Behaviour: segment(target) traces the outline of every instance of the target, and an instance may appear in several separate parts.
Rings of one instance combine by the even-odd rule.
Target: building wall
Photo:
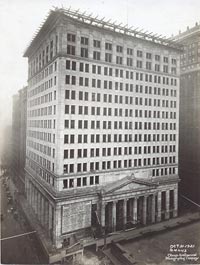
[[[197,23],[196,26],[184,32],[177,37],[180,43],[184,44],[184,50],[181,56],[181,68],[180,91],[180,137],[179,152],[180,160],[179,169],[181,181],[180,188],[181,186],[181,193],[193,200],[200,203],[200,196],[199,192],[200,188],[200,168],[199,164],[200,158],[200,109],[199,105],[200,101],[200,38],[199,31],[200,33],[200,28]]]
[[[166,196],[169,201],[169,189],[174,189],[178,181],[178,151],[179,87],[179,51],[171,47],[144,40],[81,23],[66,16],[60,15],[56,23],[52,22],[41,38],[36,39],[26,56],[29,57],[28,115],[27,132],[26,191],[30,204],[38,212],[37,206],[44,208],[43,199],[40,200],[41,206],[34,205],[34,195],[38,188],[48,202],[53,202],[53,239],[59,247],[63,239],[80,230],[84,230],[91,226],[91,213],[93,203],[99,208],[99,219],[103,220],[105,212],[102,208],[98,195],[108,185],[133,175],[139,179],[162,183],[168,191]],[[160,192],[163,188],[161,183],[154,193]],[[140,199],[141,203],[146,207],[146,199]],[[121,191],[120,196],[124,198],[126,191]],[[177,186],[175,209],[177,214]],[[145,197],[138,186],[138,193]],[[82,220],[79,213],[78,209],[82,210]],[[161,199],[159,194],[158,202],[160,205]],[[172,180],[173,186],[169,186]],[[29,185],[33,191],[30,192]],[[41,221],[44,227],[45,222]]]

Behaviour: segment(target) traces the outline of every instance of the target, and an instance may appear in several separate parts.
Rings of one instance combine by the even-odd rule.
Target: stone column
[[[178,189],[176,189],[178,188],[174,189],[174,204],[173,217],[177,217],[178,213]]]
[[[30,204],[32,208],[34,206],[32,205],[33,203],[33,186],[31,182],[30,183]]]
[[[36,208],[35,210],[36,202],[36,198],[35,194],[36,190],[34,186],[33,187],[33,198],[32,202],[34,213],[36,213]]]
[[[157,222],[160,222],[161,220],[161,191],[158,192],[157,201],[157,207],[158,205],[157,209],[158,207],[157,212]]]
[[[41,224],[44,225],[44,199],[42,195],[41,198]]]
[[[142,217],[142,224],[146,225],[147,213],[147,196],[143,196],[143,203],[142,214],[143,212]]]
[[[102,202],[101,207],[101,226],[104,227],[105,227],[105,211],[106,203],[104,202]]]
[[[112,230],[115,231],[116,231],[116,207],[117,201],[113,201],[112,204]]]
[[[45,226],[48,231],[49,221],[49,204],[48,200],[45,199]]]
[[[155,223],[155,194],[153,194],[152,196],[152,200],[151,203],[152,201],[151,214],[151,222],[154,223]]]
[[[98,223],[100,226],[101,222],[101,205],[99,201],[97,203],[97,215]]]
[[[36,192],[36,213],[38,218],[39,210],[39,204],[38,201],[39,203],[38,197],[39,199],[39,193],[37,189]]]
[[[124,230],[126,228],[127,220],[127,199],[124,199],[123,202],[123,224]]]
[[[41,220],[41,194],[42,193],[38,192],[38,218],[40,222]]]
[[[53,212],[52,211],[52,207],[50,203],[49,204],[49,231],[51,229],[53,225],[52,222],[52,216]]]
[[[133,220],[134,224],[136,224],[138,219],[137,216],[137,199],[139,198],[135,197],[133,203]]]
[[[166,206],[165,209],[166,207],[165,215],[165,219],[169,219],[169,190],[167,190],[165,194],[166,194]]]
[[[61,233],[61,206],[59,205],[57,205],[55,211],[55,216],[54,229],[54,233],[55,243],[57,248],[61,248],[62,246],[62,241],[60,237]]]
[[[128,222],[133,221],[133,199],[129,199],[127,203],[129,204],[129,211],[127,213],[127,220]]]

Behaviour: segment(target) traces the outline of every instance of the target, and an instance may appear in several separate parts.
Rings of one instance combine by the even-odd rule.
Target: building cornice
[[[103,17],[103,19],[98,19],[98,16],[94,17],[70,9],[56,8],[54,10],[50,10],[48,17],[45,20],[34,36],[24,53],[24,57],[29,57],[31,53],[33,48],[40,39],[43,38],[46,33],[55,23],[60,17],[64,17],[72,21],[87,25],[88,27],[92,27],[97,29],[109,31],[107,32],[111,33],[116,34],[138,39],[159,45],[169,48],[175,49],[181,51],[183,47],[170,38],[162,37],[161,35],[145,32],[143,30],[133,29],[133,27],[128,27],[128,25],[123,26],[122,23],[118,24],[110,22],[110,20],[106,21]]]

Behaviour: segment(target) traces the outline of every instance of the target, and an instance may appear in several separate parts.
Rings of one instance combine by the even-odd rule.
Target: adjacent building
[[[70,10],[56,9],[51,12],[23,55],[28,58],[29,69],[28,73],[27,110],[27,151],[25,185],[27,200],[35,213],[39,222],[57,248],[87,236],[100,227],[108,232],[124,229],[137,224],[145,225],[177,216],[178,184],[179,180],[178,173],[179,87],[179,65],[180,47],[171,41],[96,18]]]
[[[16,181],[21,192],[25,192],[25,170],[24,172],[26,157],[26,131],[27,109],[27,87],[24,87],[24,88],[18,91],[18,93],[13,96],[13,102],[12,123],[12,170],[14,178]]]
[[[180,185],[182,194],[200,204],[200,26],[197,22],[194,27],[188,29],[174,38],[185,47],[181,58],[180,98],[180,131],[179,154],[179,170],[181,181]]]

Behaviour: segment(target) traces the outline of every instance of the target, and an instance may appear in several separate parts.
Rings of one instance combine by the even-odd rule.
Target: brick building
[[[181,62],[180,93],[180,127],[179,158],[179,170],[181,181],[180,185],[182,194],[188,197],[196,202],[200,203],[200,26],[197,22],[195,26],[176,36],[176,40],[184,46],[184,51],[181,57]]]
[[[41,224],[58,249],[66,242],[71,243],[74,238],[80,238],[90,234],[92,228],[105,227],[107,232],[118,230],[138,224],[149,224],[177,216],[178,170],[179,69],[179,46],[168,40],[108,22],[69,10],[55,9],[50,14],[26,50],[24,56],[28,58],[29,67],[28,80],[27,156],[26,167],[26,197]]]

